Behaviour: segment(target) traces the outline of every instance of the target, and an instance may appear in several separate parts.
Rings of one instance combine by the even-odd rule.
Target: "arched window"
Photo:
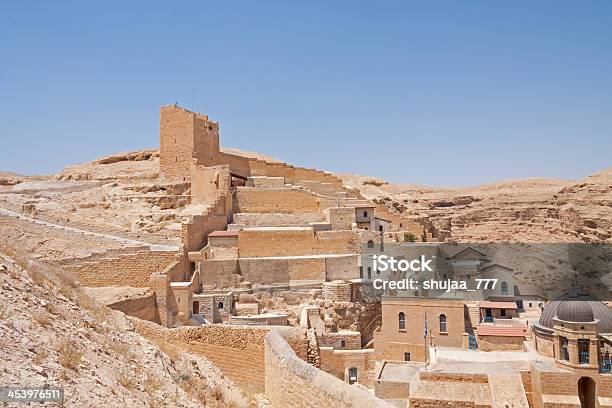
[[[446,315],[442,314],[439,317],[439,331],[442,333],[446,333],[447,331],[447,320]]]
[[[374,246],[374,242],[371,240],[370,239],[367,243],[367,247],[369,248],[373,248]]]
[[[217,309],[223,309],[224,307],[224,306],[223,302],[219,302],[217,307],[219,308]]]
[[[402,312],[400,312],[398,316],[398,326],[399,330],[405,330],[405,314]]]
[[[505,282],[501,282],[501,293],[505,295],[508,294],[508,286],[507,282],[503,281]]]
[[[364,217],[367,217],[368,215],[367,211],[364,211],[363,214]]]

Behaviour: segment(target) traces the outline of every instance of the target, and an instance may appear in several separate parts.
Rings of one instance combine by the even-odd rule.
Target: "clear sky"
[[[54,173],[69,165],[117,152],[158,147],[159,106],[175,102],[204,113],[221,123],[221,145],[258,151],[301,166],[382,177],[390,181],[431,185],[473,185],[504,179],[529,177],[580,178],[612,165],[612,1],[330,1],[249,1],[71,1],[2,1],[0,5],[0,170],[34,174]]]

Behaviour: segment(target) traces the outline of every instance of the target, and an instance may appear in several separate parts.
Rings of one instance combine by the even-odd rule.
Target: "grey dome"
[[[594,320],[599,320],[598,329],[600,333],[612,333],[612,310],[604,303],[589,295],[574,292],[557,298],[548,303],[542,312],[539,321],[540,326],[553,329],[553,318],[569,322],[591,322]]]
[[[574,300],[566,300],[561,302],[557,308],[557,318],[560,320],[570,322],[591,322],[595,320],[592,308],[588,301]]]

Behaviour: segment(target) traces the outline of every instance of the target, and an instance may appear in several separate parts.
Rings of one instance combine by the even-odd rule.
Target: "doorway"
[[[588,377],[581,377],[578,382],[578,394],[581,404],[581,408],[595,408],[596,383],[592,378]]]
[[[200,302],[198,301],[193,301],[193,308],[192,313],[195,314],[200,314]]]

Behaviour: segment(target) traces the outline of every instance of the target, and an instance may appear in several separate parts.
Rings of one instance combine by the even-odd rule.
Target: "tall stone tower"
[[[190,181],[191,165],[194,161],[197,165],[213,166],[218,159],[220,150],[219,145],[219,126],[217,122],[209,120],[208,116],[181,108],[176,105],[167,105],[160,108],[160,174],[163,178],[172,179],[181,179],[185,181]]]

